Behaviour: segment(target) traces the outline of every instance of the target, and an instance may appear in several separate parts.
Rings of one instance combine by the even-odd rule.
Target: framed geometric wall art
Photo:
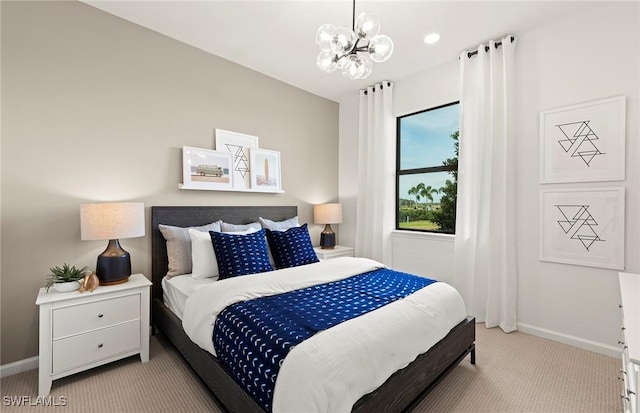
[[[614,186],[610,187],[584,188],[568,188],[540,189],[540,260],[569,264],[624,270],[624,243],[625,197],[624,187]]]
[[[228,131],[220,129],[215,129],[215,144],[216,150],[231,153],[233,161],[233,187],[237,189],[251,189],[251,184],[250,149],[258,149],[258,137],[235,132]]]
[[[625,180],[625,129],[626,101],[625,96],[616,97],[540,112],[540,183],[556,183]]]

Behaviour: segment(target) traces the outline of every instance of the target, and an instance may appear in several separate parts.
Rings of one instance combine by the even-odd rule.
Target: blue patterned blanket
[[[319,332],[403,298],[434,282],[430,279],[386,269],[379,269],[345,279],[272,296],[259,298],[230,305],[219,314],[215,322],[213,337],[214,348],[220,360],[226,364],[232,376],[267,412],[271,412],[274,389],[278,372],[286,356],[293,347]]]

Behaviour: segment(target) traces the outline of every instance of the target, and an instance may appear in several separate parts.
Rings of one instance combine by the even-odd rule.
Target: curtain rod
[[[478,53],[477,49],[476,51],[470,52],[467,53],[468,58],[470,58]],[[500,41],[494,43],[495,47],[496,48],[497,48],[502,45],[502,42]],[[510,39],[511,43],[515,41],[515,37],[511,35]],[[491,49],[490,48],[489,46],[485,46],[485,52],[487,52]]]

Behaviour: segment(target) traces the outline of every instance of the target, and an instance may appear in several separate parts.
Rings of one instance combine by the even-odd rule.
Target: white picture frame
[[[219,129],[215,129],[215,147],[217,151],[226,152],[232,154],[233,166],[233,187],[237,189],[247,189],[251,188],[251,177],[250,154],[250,149],[258,149],[258,137],[250,135]]]
[[[281,171],[281,165],[280,152],[266,149],[250,149],[251,178],[251,189],[263,192],[282,192]]]
[[[540,184],[553,183],[612,181],[625,180],[625,134],[626,100],[625,95],[611,98],[584,103],[540,112]]]
[[[559,188],[543,188],[540,192],[540,260],[567,264],[623,270],[624,264],[625,188],[618,186],[611,187]]]
[[[230,190],[233,188],[232,159],[231,153],[199,148],[185,146],[182,148],[183,158],[183,183],[181,187],[183,189],[220,190]]]

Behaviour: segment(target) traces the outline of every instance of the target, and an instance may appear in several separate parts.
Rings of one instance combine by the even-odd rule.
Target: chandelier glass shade
[[[363,12],[355,20],[355,0],[354,0],[353,9],[353,24],[352,29],[344,27],[337,27],[332,24],[325,24],[319,27],[315,40],[321,50],[317,60],[318,67],[325,72],[330,73],[339,70],[350,79],[365,79],[371,74],[374,62],[384,62],[390,57],[393,51],[393,42],[389,36],[379,34],[380,30],[379,20],[375,14],[370,12]]]

